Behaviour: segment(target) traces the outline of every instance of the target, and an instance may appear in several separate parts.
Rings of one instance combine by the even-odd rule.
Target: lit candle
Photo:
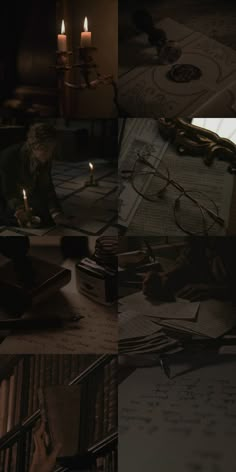
[[[67,50],[67,37],[65,33],[65,24],[64,20],[62,20],[61,29],[61,34],[58,34],[58,51],[61,52],[66,52]]]
[[[25,189],[23,189],[23,195],[24,203],[24,207],[26,212],[29,212],[30,210],[28,203],[27,195]]]
[[[82,48],[91,47],[91,32],[88,31],[88,21],[87,17],[85,17],[84,24],[84,32],[81,32],[81,46]]]
[[[93,184],[94,180],[94,167],[92,163],[90,161],[89,165],[90,171],[90,184]]]

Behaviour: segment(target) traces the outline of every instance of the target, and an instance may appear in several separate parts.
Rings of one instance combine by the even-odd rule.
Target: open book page
[[[235,472],[236,410],[236,360],[231,363],[225,363],[202,367],[191,372],[168,379],[161,368],[154,368],[138,369],[119,386],[119,467],[121,471],[133,470],[137,472],[150,471],[174,472],[178,470],[185,472],[202,471]]]
[[[138,153],[143,153],[152,154],[148,158],[150,164],[157,168],[159,164],[159,161],[167,147],[167,143],[163,141],[160,137],[156,121],[155,120],[135,119],[128,119],[126,122],[125,129],[122,141],[121,150],[119,160],[120,187],[119,204],[119,212],[118,223],[124,227],[128,227],[134,215],[142,200],[142,197],[134,190],[128,174],[128,178],[124,178],[126,174],[121,173],[125,171],[132,171],[138,158]],[[147,176],[142,176],[141,188],[143,193],[149,185],[151,180],[150,174]]]

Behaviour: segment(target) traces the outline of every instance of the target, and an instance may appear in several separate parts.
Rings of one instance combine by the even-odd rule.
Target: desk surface
[[[68,268],[72,271],[72,278],[70,283],[43,303],[34,308],[34,313],[41,317],[45,317],[49,314],[65,318],[73,311],[78,313],[84,317],[77,323],[73,324],[73,328],[69,327],[60,330],[40,331],[29,331],[26,333],[9,333],[0,345],[0,354],[4,354],[9,353],[14,354],[27,353],[31,354],[42,353],[92,354],[117,353],[118,326],[117,315],[115,306],[109,307],[97,304],[79,293],[76,288],[75,269],[75,261],[71,260],[66,260],[62,265]],[[23,316],[32,318],[32,313]]]

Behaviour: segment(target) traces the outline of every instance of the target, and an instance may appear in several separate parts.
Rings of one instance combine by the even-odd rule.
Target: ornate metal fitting
[[[228,170],[231,173],[236,174],[236,145],[228,139],[222,138],[217,134],[204,128],[191,124],[191,120],[179,118],[172,119],[160,118],[158,120],[159,131],[163,139],[172,141],[179,155],[184,155],[201,156],[207,166],[213,165],[214,159],[222,160],[230,164]]]

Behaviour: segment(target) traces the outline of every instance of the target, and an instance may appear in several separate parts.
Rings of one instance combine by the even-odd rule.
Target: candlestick
[[[88,31],[88,21],[87,17],[85,17],[84,24],[84,32],[81,32],[81,47],[83,48],[87,48],[91,47],[91,32]]]
[[[64,20],[62,20],[61,29],[61,34],[58,34],[58,51],[61,52],[67,52],[67,35],[65,33],[65,24]]]
[[[23,193],[24,205],[25,211],[28,213],[30,210],[28,203],[28,200],[27,195],[25,189],[23,189]]]

